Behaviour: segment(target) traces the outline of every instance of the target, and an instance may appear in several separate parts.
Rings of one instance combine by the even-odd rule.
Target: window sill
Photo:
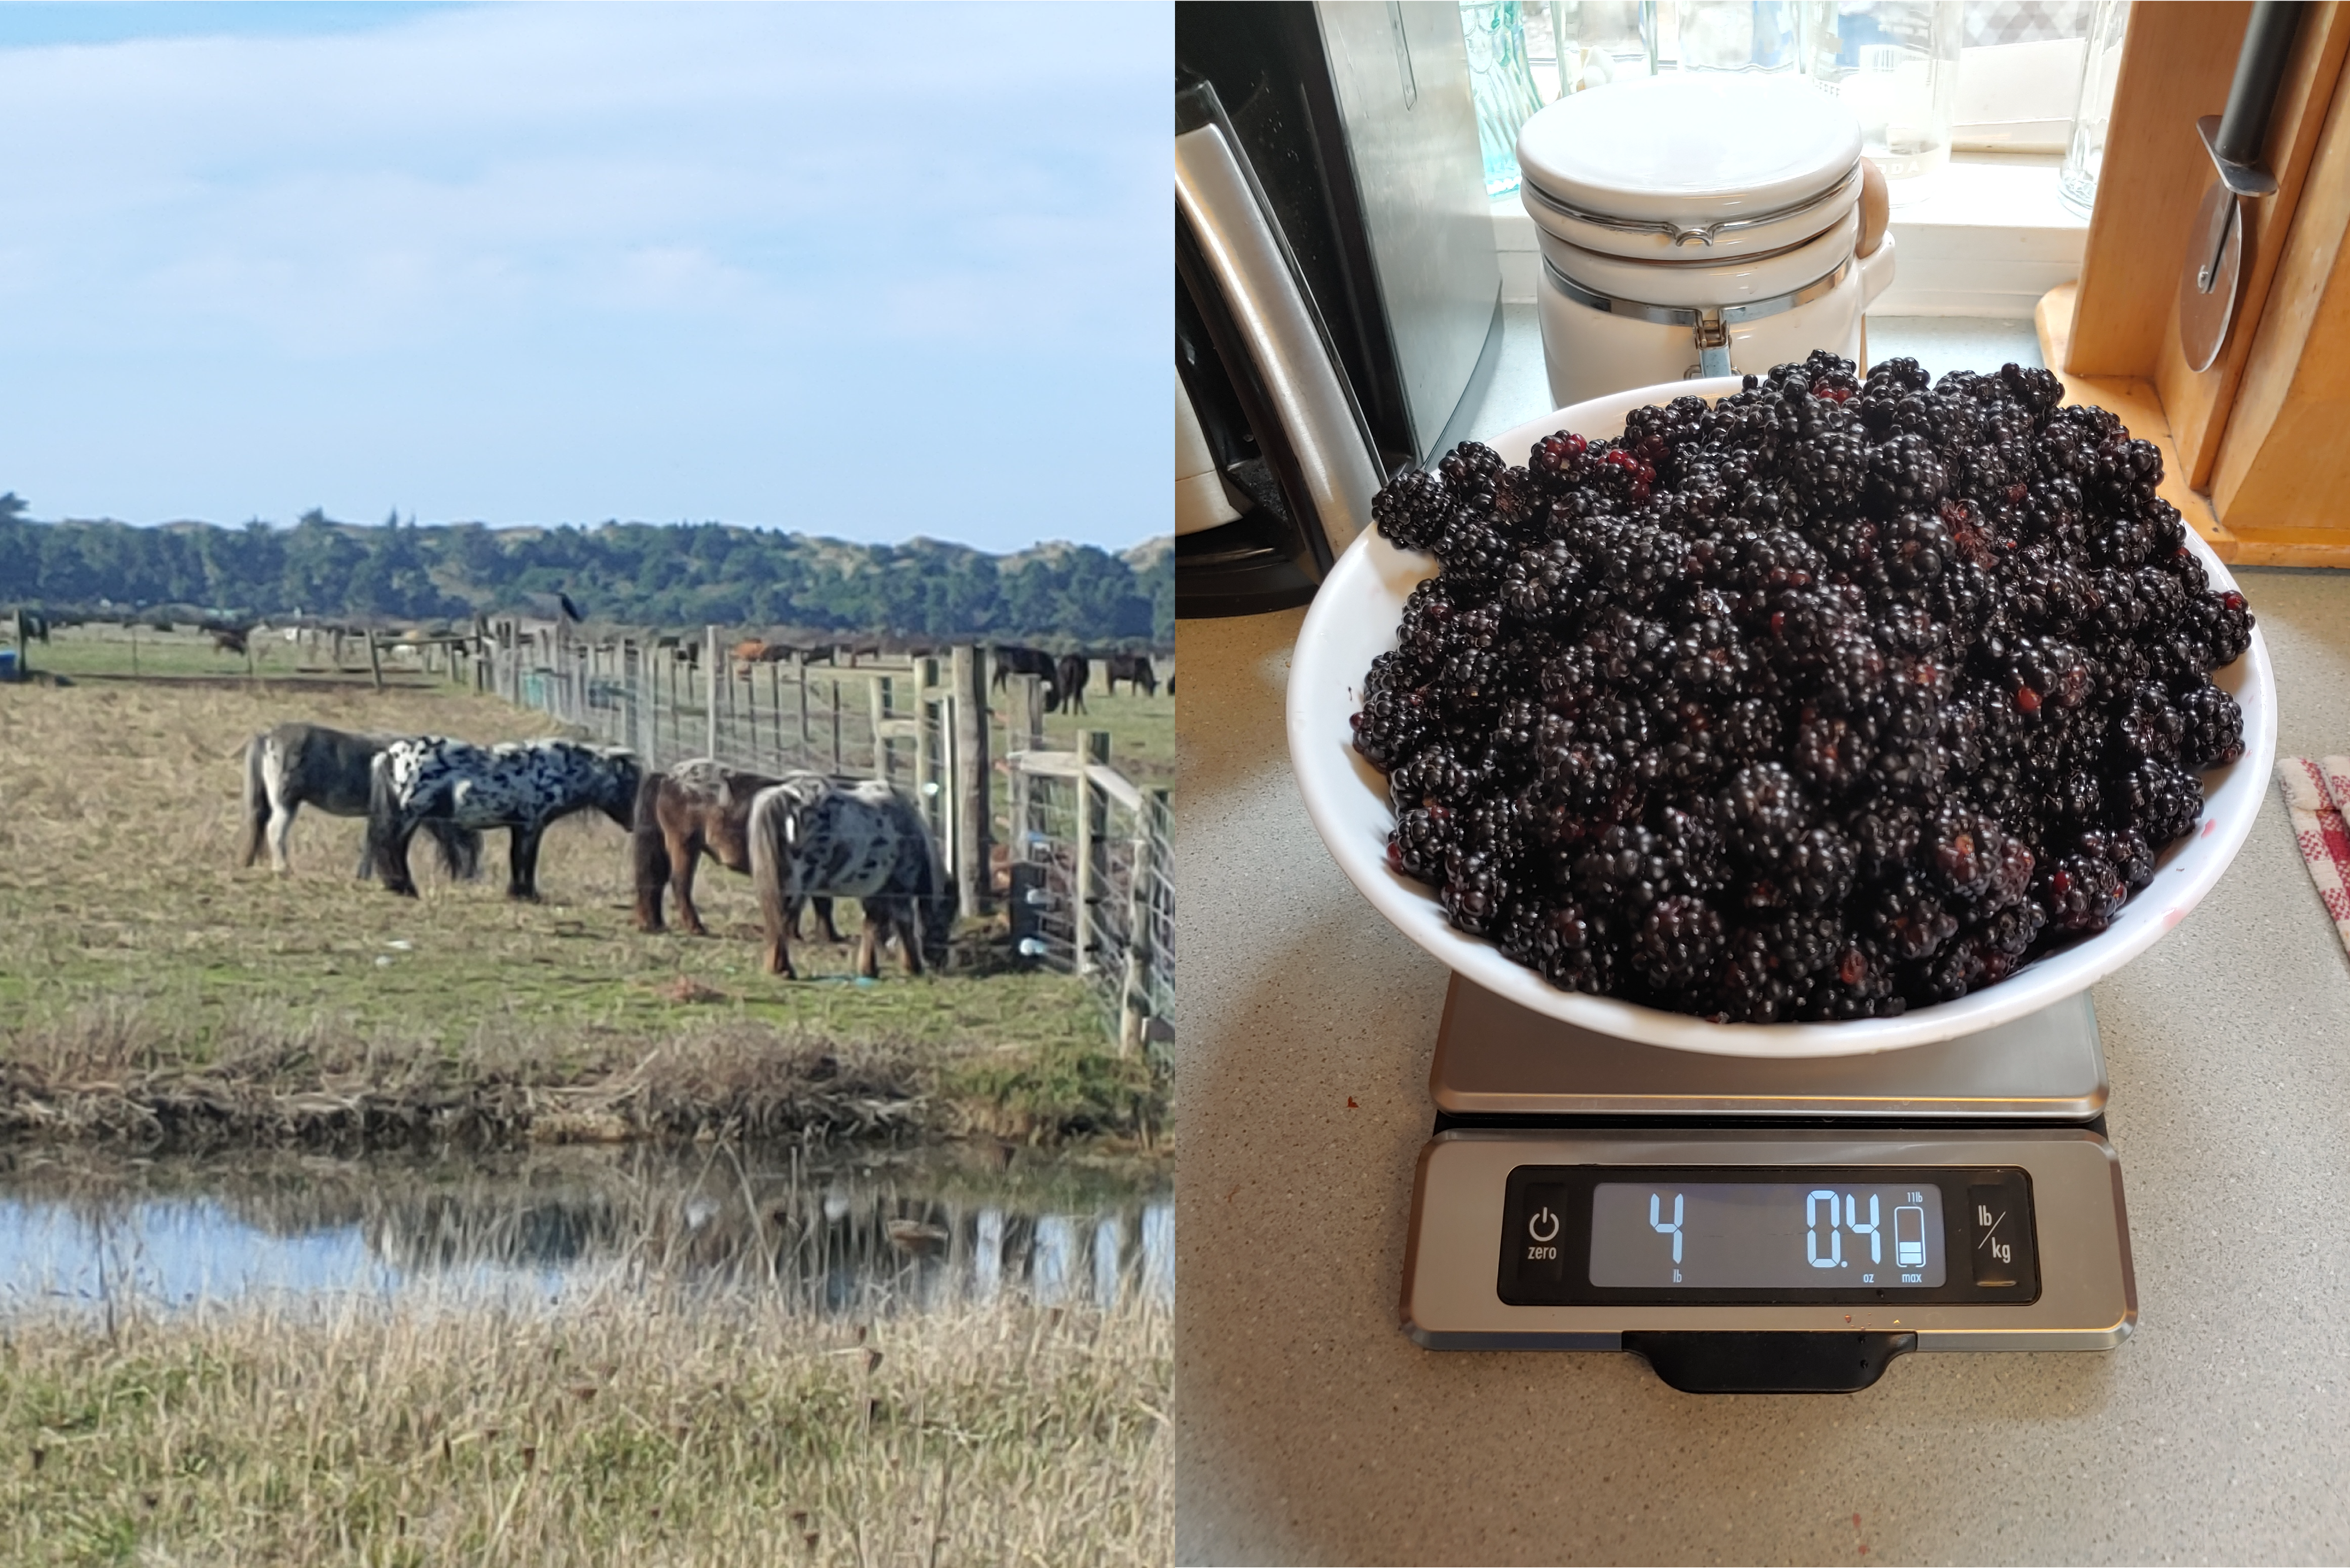
[[[1895,280],[1872,308],[1872,315],[1911,317],[1945,316],[2029,319],[2041,295],[2078,275],[2087,223],[2063,205],[2055,192],[2059,159],[2054,155],[1961,151],[1955,153],[1930,196],[1914,205],[1895,209],[1890,226],[1899,250]],[[1505,302],[1534,302],[1541,270],[1534,225],[1514,192],[1492,203]]]

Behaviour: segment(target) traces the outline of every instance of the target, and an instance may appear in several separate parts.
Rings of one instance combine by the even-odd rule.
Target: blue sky
[[[534,524],[718,520],[885,541],[921,535],[1003,550],[1056,537],[1120,546],[1171,529],[1165,386],[1171,306],[1167,93],[1173,18],[1167,5],[2,5],[0,29],[0,482],[44,517],[289,522],[313,505],[347,520]]]

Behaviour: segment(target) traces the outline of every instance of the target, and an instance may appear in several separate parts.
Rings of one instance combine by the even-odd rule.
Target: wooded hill
[[[1116,555],[1092,545],[1046,545],[1003,556],[931,539],[876,545],[719,524],[492,528],[477,524],[422,527],[390,517],[378,526],[338,523],[314,509],[289,529],[253,522],[236,529],[193,522],[143,528],[109,521],[36,522],[14,493],[0,497],[0,603],[83,608],[175,604],[202,607],[224,618],[296,615],[429,620],[510,611],[564,594],[590,619],[663,626],[790,624],[823,630],[936,639],[1172,645],[1174,606],[1173,550],[1164,537]]]

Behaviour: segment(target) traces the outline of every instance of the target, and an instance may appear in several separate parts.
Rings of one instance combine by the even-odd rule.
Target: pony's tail
[[[453,879],[473,880],[478,878],[482,841],[480,831],[441,819],[429,819],[424,826],[434,840],[443,871]]]
[[[245,867],[254,865],[262,853],[271,808],[264,781],[264,759],[268,736],[264,732],[254,735],[247,742],[244,751],[244,802],[247,830],[242,863]]]
[[[397,806],[393,795],[389,755],[380,753],[371,761],[369,768],[369,799],[364,852],[367,862],[390,887],[388,858]]]
[[[667,775],[655,770],[645,773],[638,790],[631,832],[631,848],[636,901],[636,919],[639,930],[653,931],[661,929],[661,902],[671,871],[665,838],[659,821],[658,802]]]
[[[785,893],[787,848],[784,831],[794,804],[779,790],[766,789],[755,796],[746,825],[754,890],[760,907],[764,937],[770,958],[785,950],[795,910]]]

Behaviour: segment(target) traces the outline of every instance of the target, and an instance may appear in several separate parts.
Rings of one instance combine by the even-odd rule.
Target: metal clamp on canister
[[[1720,308],[1707,308],[1698,312],[1693,332],[1694,342],[1699,353],[1698,364],[1691,375],[1708,378],[1737,374],[1730,356],[1728,332]]]

